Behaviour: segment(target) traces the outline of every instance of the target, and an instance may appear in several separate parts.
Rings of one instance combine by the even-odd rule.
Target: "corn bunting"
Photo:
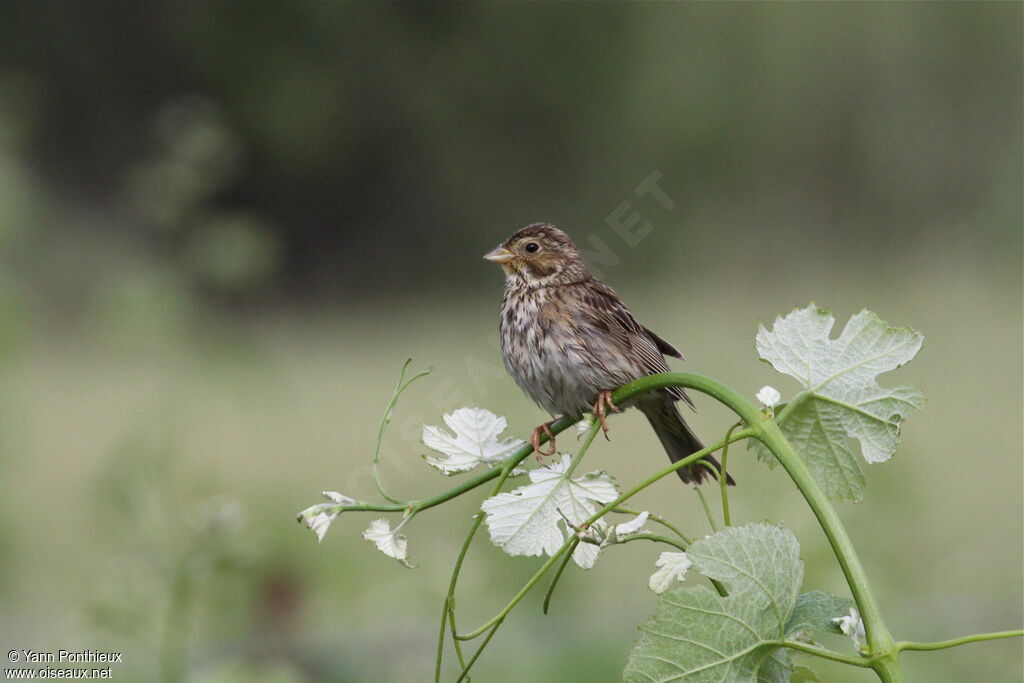
[[[692,401],[681,388],[670,387],[638,397],[620,407],[612,403],[611,390],[643,376],[670,371],[663,354],[683,358],[675,347],[639,323],[615,292],[592,276],[568,235],[551,225],[537,222],[521,229],[483,258],[502,265],[506,277],[500,316],[500,337],[504,364],[521,389],[552,416],[573,415],[593,410],[607,436],[606,411],[621,412],[621,408],[635,406],[646,416],[673,463],[703,448],[703,444],[687,425],[674,404],[681,400],[693,407]],[[696,463],[676,471],[684,482],[700,483],[710,470]],[[546,432],[552,443],[545,456],[555,453],[555,439],[549,428],[554,420],[536,427],[530,440],[540,458],[540,436]],[[704,459],[719,465],[710,455]]]

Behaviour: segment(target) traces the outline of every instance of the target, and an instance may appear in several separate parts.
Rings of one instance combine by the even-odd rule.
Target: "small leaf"
[[[574,562],[583,569],[592,569],[595,565],[601,550],[601,546],[596,544],[585,542],[581,542],[574,548],[572,556]]]
[[[572,458],[563,453],[559,462],[529,472],[531,483],[511,492],[501,493],[484,501],[481,508],[486,514],[486,522],[492,541],[510,555],[538,556],[542,554],[553,555],[561,548],[569,534],[575,532],[566,526],[566,519],[573,525],[580,525],[597,511],[597,507],[615,499],[618,493],[609,475],[603,472],[594,472],[572,479],[566,474]],[[596,560],[599,550],[597,545],[581,542],[574,551],[573,558],[582,568],[590,568]]]
[[[665,592],[677,581],[683,581],[687,571],[693,564],[685,552],[662,552],[654,565],[658,568],[649,579],[649,588],[659,595]]]
[[[820,591],[798,594],[793,612],[786,625],[786,635],[792,637],[796,634],[809,633],[815,631],[837,633],[841,632],[833,619],[848,613],[855,603],[851,599]]]
[[[322,495],[329,500],[336,504],[352,504],[356,502],[355,500],[336,491],[322,491]]]
[[[844,634],[851,638],[856,648],[859,650],[866,644],[866,633],[864,624],[858,611],[856,608],[850,608],[848,615],[838,617],[833,620],[833,624]]]
[[[397,530],[392,530],[387,519],[382,519],[373,520],[368,528],[362,532],[363,538],[375,544],[378,549],[386,555],[395,559],[406,568],[415,568],[407,561],[408,542],[404,535],[397,534]]]
[[[591,413],[585,413],[581,418],[579,422],[577,422],[575,426],[577,435],[581,435],[589,431],[593,426],[596,420],[595,416]]]
[[[772,364],[778,371],[795,377],[804,387],[801,403],[790,412],[780,426],[787,438],[806,459],[808,465],[830,497],[839,500],[858,501],[862,499],[865,482],[862,472],[847,443],[851,437],[859,441],[862,455],[869,464],[887,461],[897,448],[901,423],[907,415],[923,406],[924,398],[920,391],[911,387],[881,388],[877,382],[877,375],[897,368],[911,360],[921,348],[924,336],[910,328],[892,328],[870,311],[862,311],[851,318],[837,340],[828,338],[836,319],[829,313],[812,305],[777,319],[771,331],[761,326],[756,337],[756,347],[762,359]],[[773,463],[772,455],[762,446],[755,446],[761,457]]]
[[[596,563],[602,549],[608,546],[622,542],[623,538],[641,532],[643,526],[649,517],[649,513],[645,511],[636,516],[633,520],[616,525],[608,525],[603,518],[596,520],[586,531],[576,532],[581,541],[573,551],[573,558],[577,565],[584,569],[591,569]],[[572,522],[573,526],[578,526],[578,522]]]
[[[653,617],[641,628],[643,635],[631,654],[623,676],[628,682],[682,680],[700,683],[728,681],[736,683],[781,683],[788,669],[788,658],[781,656],[762,668],[779,647],[802,580],[803,569],[797,540],[791,531],[765,523],[729,528],[698,541],[689,547],[687,555],[700,574],[727,583],[730,594],[724,599],[704,586],[678,587],[663,594]]]
[[[641,532],[649,517],[649,512],[644,511],[639,514],[631,521],[618,524],[611,528],[617,537],[621,537]]]
[[[439,427],[423,425],[422,440],[425,445],[444,456],[424,455],[425,460],[432,466],[448,475],[469,471],[481,463],[495,464],[510,456],[526,442],[520,439],[511,437],[499,440],[498,436],[508,428],[506,419],[481,408],[461,408],[442,417],[452,433]]]
[[[338,513],[329,514],[324,512],[306,518],[306,525],[313,531],[317,538],[318,543],[322,541],[331,524],[337,516]]]
[[[356,503],[354,499],[334,491],[323,491],[322,495],[330,501],[330,503],[321,503],[308,507],[297,514],[297,520],[305,525],[313,531],[317,538],[318,542],[322,541],[330,526],[340,513],[340,509],[343,505]]]

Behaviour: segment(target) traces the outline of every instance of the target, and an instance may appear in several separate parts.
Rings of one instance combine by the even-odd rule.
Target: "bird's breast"
[[[532,290],[507,290],[502,305],[500,332],[503,358],[507,369],[522,390],[541,406],[553,414],[564,414],[574,412],[587,404],[599,389],[588,362],[586,348],[573,323],[570,310],[546,288]]]

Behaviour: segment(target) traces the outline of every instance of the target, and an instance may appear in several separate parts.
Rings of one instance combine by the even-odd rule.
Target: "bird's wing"
[[[644,331],[653,341],[660,352],[666,355],[672,356],[682,360],[686,360],[682,353],[673,345],[652,331],[648,328],[644,327]]]
[[[665,353],[681,358],[682,356],[676,348],[641,325],[615,292],[610,288],[595,279],[580,286],[585,304],[577,314],[590,318],[582,322],[597,330],[605,331],[613,337],[625,353],[634,353],[641,366],[645,375],[654,374],[671,371],[663,355]],[[669,386],[666,390],[674,400],[683,400],[693,408],[693,403],[681,388]]]

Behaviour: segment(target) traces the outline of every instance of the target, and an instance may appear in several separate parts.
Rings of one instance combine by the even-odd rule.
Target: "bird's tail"
[[[672,462],[676,462],[704,448],[703,444],[686,423],[669,395],[662,393],[640,402],[636,406],[645,414]],[[708,475],[714,476],[709,468],[696,462],[677,470],[678,475],[684,483],[701,484]],[[713,456],[708,455],[703,458],[719,469],[719,463]],[[733,478],[728,475],[727,480],[728,485],[735,485]]]

